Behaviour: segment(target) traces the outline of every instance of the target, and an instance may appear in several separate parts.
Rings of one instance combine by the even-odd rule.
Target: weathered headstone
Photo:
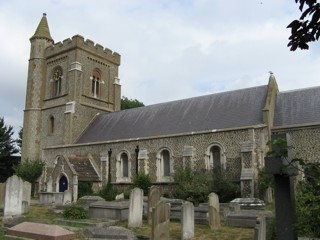
[[[266,240],[266,217],[264,216],[259,216],[258,218],[257,216],[255,229],[254,236],[254,240]]]
[[[209,224],[211,229],[214,228],[220,227],[221,226],[220,221],[220,214],[219,199],[218,195],[214,193],[210,193],[209,196],[209,202],[208,200],[209,206]]]
[[[150,239],[157,240],[169,240],[170,236],[169,232],[170,216],[170,205],[161,200],[157,203],[157,205],[153,208],[152,215],[152,238]]]
[[[148,198],[148,205],[147,210],[148,208],[148,214],[147,219],[148,217],[148,223],[151,224],[152,222],[152,210],[160,200],[161,195],[160,190],[158,187],[154,186],[152,186],[149,191]]]
[[[67,190],[63,192],[63,205],[70,204],[72,203],[72,192],[68,190]]]
[[[182,215],[181,219],[182,223],[181,234],[181,240],[190,239],[194,237],[194,207],[193,203],[187,201],[183,203],[182,208]]]
[[[29,239],[45,239],[66,240],[70,240],[75,239],[75,235],[74,233],[63,228],[55,225],[42,224],[38,223],[26,222],[22,222],[24,223],[19,224],[8,229],[7,228],[6,234],[10,236],[15,236],[24,238]]]
[[[142,190],[138,188],[133,188],[135,189],[131,190],[130,197],[129,211],[128,218],[128,227],[131,228],[138,227],[142,226],[143,206],[143,190]]]
[[[273,174],[274,178],[275,193],[276,227],[276,233],[278,239],[287,240],[297,240],[297,233],[295,229],[296,216],[295,209],[294,182],[293,178],[296,173],[297,167],[293,166],[295,164],[291,163],[292,157],[292,153],[290,147],[287,151],[287,156],[283,156],[276,154],[272,157],[265,157],[265,168],[267,173]],[[286,140],[288,146],[290,146],[290,138],[288,134],[272,134],[272,140],[278,139],[282,139]],[[280,151],[279,146],[275,145],[272,145],[272,150],[276,153]]]
[[[17,215],[21,215],[23,212],[22,206],[23,196],[23,180],[14,174],[13,176],[7,179],[6,184],[5,202],[4,207],[4,216]]]
[[[123,227],[115,226],[111,226],[109,227],[87,227],[84,231],[83,233],[87,240],[88,239],[107,239],[114,240],[112,239],[132,240],[136,240],[137,238],[132,231]]]

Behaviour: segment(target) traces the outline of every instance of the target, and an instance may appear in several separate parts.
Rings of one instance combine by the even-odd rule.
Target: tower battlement
[[[58,54],[61,54],[61,52],[67,51],[72,49],[79,48],[101,57],[110,61],[118,65],[120,65],[120,60],[121,56],[117,52],[113,52],[113,51],[107,48],[105,48],[101,45],[97,43],[95,44],[92,40],[88,39],[85,40],[83,36],[79,35],[76,35],[71,38],[72,39],[68,38],[66,39],[61,42],[58,42],[52,46],[46,49],[46,53],[47,57]]]

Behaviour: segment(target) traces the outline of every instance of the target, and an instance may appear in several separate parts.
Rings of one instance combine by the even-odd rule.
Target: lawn
[[[207,225],[203,225],[195,224],[195,235],[194,240],[214,239],[225,240],[252,240],[254,235],[254,229],[238,228],[234,228],[226,226],[225,222],[222,222],[222,227],[212,230]],[[40,223],[53,224],[53,220],[57,218],[62,218],[61,214],[55,214],[48,211],[51,207],[43,206],[31,205],[27,214],[25,214],[25,221],[38,222]],[[176,221],[170,221],[170,239],[175,240],[181,239],[181,226],[180,222]],[[133,229],[134,233],[138,235],[151,236],[151,225],[144,222],[143,226],[138,228]],[[0,240],[4,240],[9,239],[4,237],[4,233],[0,230]],[[118,223],[118,226],[127,227],[127,221]],[[77,239],[82,240],[80,232],[77,232]]]

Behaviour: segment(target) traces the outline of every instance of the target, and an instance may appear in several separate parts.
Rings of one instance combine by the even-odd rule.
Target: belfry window
[[[90,77],[91,81],[91,94],[94,98],[98,98],[100,97],[101,85],[102,81],[101,83],[101,75],[99,71],[98,70],[94,70],[93,73],[94,74]]]
[[[62,69],[59,67],[58,67],[54,69],[52,77],[53,84],[52,93],[53,97],[55,97],[61,95],[62,78]]]

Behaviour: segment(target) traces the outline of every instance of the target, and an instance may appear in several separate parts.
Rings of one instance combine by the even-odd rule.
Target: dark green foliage
[[[19,152],[21,153],[22,145],[23,129],[22,127],[21,127],[18,133],[18,139],[16,139],[16,142],[19,148]]]
[[[144,104],[136,99],[132,100],[134,99],[128,99],[128,98],[123,96],[121,99],[121,110],[129,109],[144,106]]]
[[[211,172],[213,172],[213,180],[212,189],[211,191],[216,193],[219,197],[219,201],[222,202],[229,202],[234,199],[238,197],[240,197],[241,194],[240,185],[234,182],[227,174],[225,170],[219,169],[215,169]]]
[[[80,198],[87,195],[91,195],[93,194],[92,187],[92,182],[80,182],[82,181],[78,182],[78,198]]]
[[[313,181],[302,181],[298,185],[296,197],[297,228],[299,236],[310,237],[320,237],[320,180],[316,183]]]
[[[63,217],[66,219],[87,219],[89,218],[89,214],[88,210],[87,210],[80,204],[75,203],[77,204],[72,204],[65,209],[63,213]]]
[[[12,126],[9,126],[5,125],[4,118],[0,117],[0,182],[5,182],[8,177],[12,176],[13,172],[13,165],[18,163],[20,159],[16,159],[18,158],[12,156],[13,154],[18,153],[18,150],[15,145],[15,140],[12,139],[12,135],[14,134]]]
[[[108,201],[112,201],[116,199],[115,198],[118,192],[117,191],[109,182],[108,184],[103,186],[101,190],[100,190],[98,195],[102,197],[103,198]]]
[[[31,183],[32,185],[32,195],[33,197],[35,186],[35,184],[38,178],[41,176],[44,164],[41,160],[36,160],[32,161],[28,159],[26,159],[19,164],[15,166],[14,167],[15,174],[20,177],[25,181],[27,181]]]
[[[5,125],[4,120],[4,118],[0,117],[0,160],[7,157],[12,155],[13,154],[18,153],[18,150],[15,145],[15,140],[12,139],[12,135],[14,134],[12,126],[9,126]]]
[[[288,48],[289,46],[291,51],[294,51],[298,48],[303,49],[309,49],[308,43],[319,40],[320,32],[320,3],[315,0],[294,0],[300,5],[299,8],[302,13],[299,19],[293,21],[289,24],[287,28],[291,28],[291,35],[289,38]],[[304,11],[304,7],[306,7],[305,9]]]
[[[266,173],[265,169],[263,168],[264,169],[259,169],[258,176],[258,187],[259,197],[260,199],[264,199],[265,198],[265,194],[268,188],[274,186],[273,176],[270,174]]]
[[[140,172],[139,171],[138,176],[135,177],[133,181],[133,187],[137,187],[143,190],[144,195],[147,196],[149,191],[149,189],[152,185],[152,183],[149,174],[145,174],[144,172]]]
[[[209,172],[203,171],[193,171],[189,168],[183,169],[181,168],[176,171],[174,175],[174,179],[176,184],[177,184],[174,192],[173,193],[173,197],[183,199],[194,203],[196,206],[200,203],[207,202],[208,200],[208,196],[211,190],[212,182],[212,176]]]

